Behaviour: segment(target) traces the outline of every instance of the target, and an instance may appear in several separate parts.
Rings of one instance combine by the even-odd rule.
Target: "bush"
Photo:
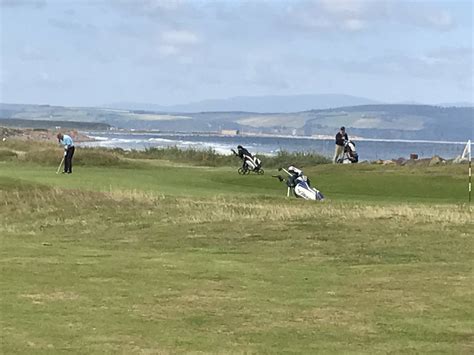
[[[203,150],[193,149],[180,149],[176,147],[169,147],[165,148],[149,148],[144,151],[123,151],[117,152],[132,159],[157,159],[207,166],[237,166],[241,164],[241,160],[233,155],[222,155],[217,153],[212,149]],[[285,151],[281,151],[275,156],[267,156],[257,155],[263,161],[263,167],[274,168],[283,167],[291,165],[301,166],[307,166],[330,163],[329,159],[316,153],[290,153]]]
[[[73,163],[79,166],[99,166],[103,167],[108,166],[121,166],[123,167],[132,165],[129,162],[125,161],[120,157],[118,153],[113,151],[104,149],[84,148],[76,148]]]
[[[304,153],[300,152],[290,153],[285,151],[281,151],[275,156],[270,157],[266,157],[261,161],[264,161],[264,166],[271,168],[286,167],[293,165],[301,168],[302,167],[312,166],[320,164],[327,164],[331,162],[331,160],[323,156],[316,153]]]
[[[30,140],[16,139],[12,138],[8,138],[4,141],[0,140],[0,148],[6,148],[18,151],[36,151],[41,148],[53,148],[58,146],[51,142],[42,142]]]
[[[12,160],[16,158],[17,158],[17,153],[11,150],[5,149],[0,149],[0,161],[5,161]]]
[[[132,159],[155,159],[186,163],[205,166],[221,166],[234,165],[238,160],[232,155],[222,155],[217,153],[212,149],[210,148],[206,150],[200,150],[192,148],[188,149],[180,149],[177,147],[171,147],[161,148],[151,147],[153,148],[148,148],[144,151],[139,151],[133,150],[128,152],[124,151],[123,154]]]
[[[133,165],[132,163],[123,160],[118,153],[110,150],[93,148],[76,148],[73,160],[73,165],[80,166],[102,166],[129,167]],[[34,151],[26,152],[22,158],[26,161],[32,162],[45,165],[58,165],[62,158],[63,154],[63,150],[59,148],[50,148],[48,149],[41,149]]]
[[[62,157],[62,153],[59,149],[55,149],[51,147],[51,148],[42,149],[38,149],[31,151],[27,151],[22,157],[21,155],[21,160],[26,160],[24,161],[38,163],[44,165],[58,165]]]
[[[155,148],[149,148],[143,151],[132,150],[128,151],[118,148],[114,149],[77,147],[72,164],[80,166],[95,166],[136,167],[139,162],[133,159],[155,159],[201,166],[229,166],[236,167],[241,165],[241,160],[232,154],[224,155],[216,153],[213,149],[201,150],[192,148],[188,149],[181,149],[177,147]],[[11,140],[0,146],[0,160],[13,159],[17,157],[15,150],[24,152],[17,159],[48,165],[58,165],[62,157],[63,150],[54,143],[21,141],[17,140]],[[329,159],[315,153],[291,153],[282,150],[275,156],[268,156],[258,155],[263,164],[263,168],[271,168],[286,167],[293,165],[300,167],[305,167],[329,163]]]

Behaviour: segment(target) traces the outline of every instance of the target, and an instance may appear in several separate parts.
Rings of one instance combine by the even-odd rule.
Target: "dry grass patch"
[[[31,300],[35,304],[42,304],[47,302],[68,301],[74,301],[80,299],[80,296],[74,292],[56,291],[56,292],[45,294],[47,293],[28,294],[24,294],[20,295],[21,298],[25,298]]]
[[[321,203],[291,199],[271,199],[256,201],[244,199],[221,197],[200,198],[194,197],[173,197],[136,190],[121,190],[106,192],[94,192],[79,190],[65,190],[54,188],[52,189],[35,189],[24,192],[20,190],[0,190],[0,209],[10,210],[10,212],[52,212],[62,208],[67,196],[67,204],[77,209],[85,208],[98,211],[104,208],[139,209],[144,216],[161,216],[166,223],[179,224],[185,222],[196,223],[219,222],[234,222],[246,219],[260,222],[267,221],[299,221],[314,218],[336,218],[346,223],[356,220],[389,220],[402,223],[436,223],[441,226],[457,224],[472,224],[472,207],[449,204],[428,205],[424,204],[404,204],[398,203],[383,205],[372,203],[361,204],[326,201]],[[3,226],[4,230],[9,226]]]

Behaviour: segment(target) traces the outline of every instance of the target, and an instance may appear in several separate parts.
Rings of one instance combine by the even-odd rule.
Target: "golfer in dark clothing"
[[[335,140],[336,138],[335,154],[333,160],[333,164],[337,163],[339,159],[343,157],[344,151],[344,143],[349,140],[348,139],[348,135],[345,131],[345,126],[341,127],[339,132],[336,135]]]
[[[63,173],[71,174],[72,172],[72,160],[75,150],[74,144],[72,138],[68,135],[63,135],[62,133],[58,133],[57,138],[58,138],[58,142],[64,146],[64,169]]]
[[[237,153],[240,158],[243,159],[245,155],[251,157],[253,157],[252,156],[248,150],[242,146],[240,145],[238,145],[237,149]]]
[[[245,164],[246,159],[252,158],[252,155],[247,149],[240,145],[238,145],[237,148],[237,155],[242,159],[243,163],[243,167],[244,167],[246,163]]]

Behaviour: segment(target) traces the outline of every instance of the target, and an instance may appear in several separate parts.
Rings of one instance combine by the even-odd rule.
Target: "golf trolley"
[[[350,140],[346,140],[344,143],[344,152],[342,157],[337,160],[337,164],[338,163],[344,164],[357,163],[359,159],[358,154],[355,147],[355,143],[354,142]]]
[[[261,160],[256,157],[249,155],[244,155],[242,159],[243,163],[241,167],[237,170],[240,175],[246,175],[251,173],[251,172],[255,173],[259,175],[263,175],[264,174],[264,170],[262,168],[262,164]],[[240,158],[239,154],[232,149],[231,150],[234,154]]]

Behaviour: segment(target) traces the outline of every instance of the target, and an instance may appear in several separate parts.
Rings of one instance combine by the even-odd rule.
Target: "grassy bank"
[[[0,288],[1,350],[5,353],[192,353],[472,353],[473,326],[472,287],[472,215],[465,202],[465,166],[427,167],[345,166],[311,165],[304,169],[329,199],[321,204],[285,198],[286,188],[268,175],[238,176],[234,167],[200,167],[162,160],[133,159],[125,166],[79,165],[71,176],[55,175],[55,166],[16,159],[0,162]]]

